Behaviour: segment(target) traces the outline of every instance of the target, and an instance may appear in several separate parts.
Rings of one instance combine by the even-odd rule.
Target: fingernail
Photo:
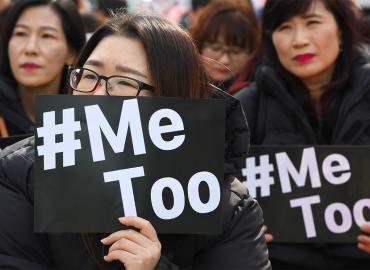
[[[103,244],[106,240],[106,238],[104,238],[100,240]]]
[[[107,260],[107,256],[103,256],[103,259],[106,260]]]
[[[120,221],[124,221],[125,219],[125,217],[121,217],[117,219]]]

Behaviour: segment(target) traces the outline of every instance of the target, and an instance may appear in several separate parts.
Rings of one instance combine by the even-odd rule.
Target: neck
[[[39,87],[36,88],[19,86],[18,90],[19,96],[25,112],[29,118],[32,122],[35,122],[35,101],[36,95],[41,94],[58,94],[59,91],[57,87],[56,88],[52,87],[47,88],[46,90],[44,87],[41,91]]]
[[[319,116],[321,113],[320,101],[321,97],[325,90],[325,86],[330,82],[332,76],[333,70],[330,70],[330,71],[324,74],[310,78],[304,78],[303,81],[309,92],[309,94],[313,103],[317,113],[318,113]]]

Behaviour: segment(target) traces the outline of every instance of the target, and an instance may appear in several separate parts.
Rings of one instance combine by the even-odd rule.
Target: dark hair
[[[195,11],[207,5],[211,0],[192,0],[191,3],[192,10]]]
[[[295,16],[305,14],[312,5],[318,1],[322,2],[328,11],[332,13],[341,32],[341,52],[337,60],[332,78],[328,85],[325,87],[325,91],[321,98],[322,115],[324,119],[330,127],[334,126],[337,116],[337,112],[341,98],[348,82],[352,65],[356,61],[361,40],[361,34],[359,33],[360,11],[352,1],[344,0],[271,0],[267,0],[264,10],[262,20],[262,41],[260,47],[247,64],[232,88],[234,90],[242,86],[247,82],[254,80],[256,70],[260,64],[266,64],[270,66],[283,81],[286,85],[292,96],[296,98],[303,108],[308,114],[313,125],[317,125],[317,117],[307,88],[301,80],[286,70],[280,62],[272,40],[272,34],[274,30],[284,22]]]
[[[9,81],[10,84],[16,88],[17,84],[16,80],[13,75],[11,70],[8,53],[8,45],[13,33],[14,28],[18,19],[25,10],[30,7],[41,6],[48,6],[59,16],[66,39],[68,47],[76,53],[76,56],[82,48],[85,42],[85,33],[82,20],[79,14],[76,6],[73,1],[67,0],[18,0],[12,5],[8,13],[3,26],[2,32],[0,52],[0,76]],[[65,66],[62,74],[60,88],[59,87],[60,93],[65,93],[68,89],[66,86],[67,66]]]
[[[162,18],[151,15],[139,14],[118,14],[113,18],[97,30],[91,37],[82,51],[75,64],[77,66],[82,67],[94,49],[105,37],[114,35],[123,36],[139,40],[143,46],[146,53],[149,69],[155,89],[155,95],[162,96],[185,97],[205,97],[207,94],[207,82],[205,73],[197,49],[188,34],[178,26],[171,23]]]
[[[254,50],[259,43],[260,33],[260,28],[252,5],[249,0],[213,0],[201,10],[197,22],[190,27],[190,32],[197,45],[199,51],[201,51],[205,42],[215,42],[220,35],[224,36],[226,44],[237,46],[249,49],[250,52]]]

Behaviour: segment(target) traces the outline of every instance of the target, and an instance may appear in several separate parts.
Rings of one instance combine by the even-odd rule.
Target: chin
[[[211,76],[212,80],[217,81],[226,81],[232,78],[230,77],[232,76],[219,76],[215,75],[217,76]]]

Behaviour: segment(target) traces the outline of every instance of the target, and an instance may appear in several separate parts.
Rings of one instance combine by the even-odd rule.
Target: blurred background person
[[[192,0],[190,9],[182,16],[180,20],[179,25],[184,28],[188,28],[197,20],[201,9],[207,5],[211,0]]]
[[[143,2],[147,2],[147,9],[154,14],[160,15],[164,17],[174,23],[178,24],[181,18],[185,13],[187,9],[183,2],[185,1],[177,0],[151,0],[149,1],[145,1]]]
[[[262,42],[254,61],[246,66],[237,82],[254,82],[234,95],[242,102],[251,130],[251,144],[259,145],[370,145],[370,67],[367,56],[363,51],[362,37],[359,31],[361,16],[360,10],[356,7],[353,1],[343,0],[307,0],[303,1],[289,0],[267,0],[264,9],[262,27]],[[270,243],[269,248],[273,269],[369,269],[370,255],[357,249],[355,244],[329,244],[325,243],[277,244]]]
[[[6,15],[9,7],[11,3],[11,0],[0,0],[0,29],[2,29],[3,22],[4,18]]]
[[[67,66],[72,64],[75,57],[83,47],[85,40],[85,36],[82,21],[75,4],[69,0],[54,1],[50,0],[21,0],[16,2],[11,7],[4,23],[2,34],[0,52],[0,128],[2,136],[25,134],[32,132],[35,119],[35,94],[51,94],[66,93],[66,86]]]
[[[108,20],[112,15],[114,13],[118,11],[127,10],[128,5],[126,0],[74,0],[78,8],[80,14],[83,20],[86,33],[86,37],[89,38],[94,31]]]
[[[217,86],[226,91],[245,65],[250,55],[258,47],[260,36],[260,28],[255,15],[253,7],[249,0],[213,0],[201,10],[197,21],[191,27],[190,32],[197,45],[199,51],[203,57],[206,69],[209,76]]]

